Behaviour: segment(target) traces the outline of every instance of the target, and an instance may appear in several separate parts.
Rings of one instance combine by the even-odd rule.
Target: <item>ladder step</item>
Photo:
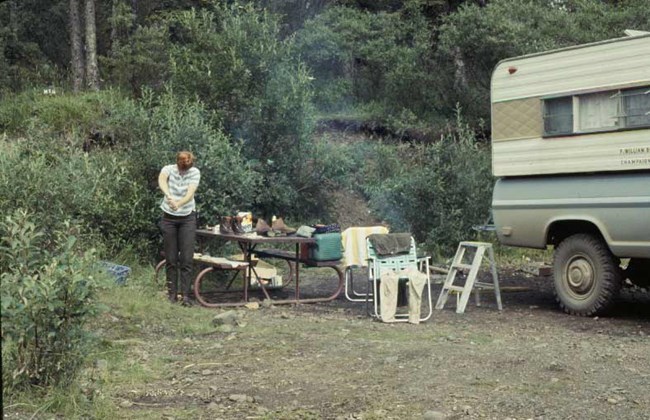
[[[473,267],[472,266],[471,264],[458,263],[450,265],[453,268],[460,269],[469,270]]]
[[[477,248],[482,248],[486,249],[491,247],[491,244],[482,242],[462,242],[459,244],[461,248],[474,248],[479,249]]]
[[[464,291],[464,287],[458,286],[454,286],[453,285],[445,287],[445,289],[452,291],[462,292]]]
[[[488,288],[494,288],[494,284],[493,283],[479,282],[478,281],[474,283],[475,287]]]

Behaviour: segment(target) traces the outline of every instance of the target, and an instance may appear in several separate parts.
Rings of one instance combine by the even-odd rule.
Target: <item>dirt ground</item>
[[[217,326],[212,333],[180,339],[167,334],[161,325],[142,328],[142,343],[133,357],[145,364],[152,363],[153,355],[167,363],[167,376],[151,381],[146,388],[125,389],[120,395],[120,418],[270,419],[650,419],[650,295],[624,292],[615,309],[608,317],[580,318],[563,314],[554,302],[551,279],[501,270],[503,312],[497,310],[493,296],[485,295],[479,308],[471,300],[464,315],[454,313],[455,298],[420,325],[380,323],[367,315],[364,302],[348,302],[343,295],[329,303],[265,306],[227,310],[201,309],[234,321]],[[309,270],[302,276],[305,296],[325,294],[335,288],[331,270]],[[435,285],[432,294],[435,303],[441,285]]]
[[[480,308],[471,299],[464,314],[455,314],[455,300],[452,296],[443,310],[434,310],[430,319],[418,325],[382,323],[368,316],[365,302],[348,302],[343,293],[333,302],[297,305],[268,305],[230,310],[203,309],[226,321],[206,335],[178,337],[161,325],[144,326],[138,333],[139,345],[130,356],[145,366],[163,362],[166,375],[150,381],[146,388],[134,387],[114,396],[119,403],[119,418],[208,419],[501,419],[650,419],[650,294],[625,291],[609,316],[582,319],[562,313],[554,299],[551,279],[501,267],[499,273],[504,311],[497,311],[494,295],[484,294]],[[361,198],[347,193],[336,194],[332,199],[338,212],[334,217],[343,227],[378,223]],[[332,269],[311,269],[300,271],[303,297],[328,296],[337,288]],[[434,305],[442,285],[435,284],[431,294]],[[354,270],[355,279],[364,279],[364,271]],[[280,298],[292,289],[287,287],[277,293]]]

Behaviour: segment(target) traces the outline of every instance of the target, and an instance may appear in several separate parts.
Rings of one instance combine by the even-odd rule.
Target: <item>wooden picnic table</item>
[[[295,271],[295,287],[293,298],[273,300],[273,304],[290,304],[324,302],[336,299],[344,287],[344,273],[339,265],[340,261],[316,261],[300,257],[300,246],[304,244],[315,244],[317,240],[293,235],[268,237],[259,235],[255,233],[239,234],[225,234],[205,229],[199,229],[195,231],[201,240],[219,240],[236,242],[243,253],[245,265],[232,268],[221,265],[211,265],[200,272],[195,279],[194,288],[195,297],[202,306],[213,307],[241,306],[249,303],[249,291],[253,278],[255,278],[266,299],[271,299],[266,286],[256,273],[253,256],[262,259],[280,259],[288,262],[290,273],[289,278],[291,279]],[[227,269],[238,270],[235,275],[244,272],[244,277],[241,300],[236,302],[210,302],[201,295],[201,283],[208,272],[216,270],[229,270]],[[307,267],[328,267],[336,271],[338,279],[338,286],[334,293],[328,296],[312,298],[302,298],[300,294],[300,265]],[[295,252],[279,249],[277,246],[295,245]],[[259,246],[267,246],[270,248],[258,249]]]

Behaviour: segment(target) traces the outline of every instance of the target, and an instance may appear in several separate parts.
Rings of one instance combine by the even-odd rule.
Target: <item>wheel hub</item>
[[[568,285],[575,293],[584,294],[592,289],[595,281],[594,271],[592,266],[588,261],[583,258],[577,258],[570,262],[567,268],[567,273]]]

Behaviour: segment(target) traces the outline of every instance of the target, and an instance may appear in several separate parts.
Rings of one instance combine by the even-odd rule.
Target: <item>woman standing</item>
[[[162,168],[158,178],[158,184],[164,194],[164,198],[160,206],[163,212],[161,224],[164,240],[164,248],[166,260],[166,274],[169,302],[176,302],[179,276],[184,305],[190,305],[191,276],[196,230],[196,216],[194,195],[198,187],[200,179],[200,171],[194,167],[194,157],[192,153],[187,151],[177,152],[176,164],[167,165]]]

